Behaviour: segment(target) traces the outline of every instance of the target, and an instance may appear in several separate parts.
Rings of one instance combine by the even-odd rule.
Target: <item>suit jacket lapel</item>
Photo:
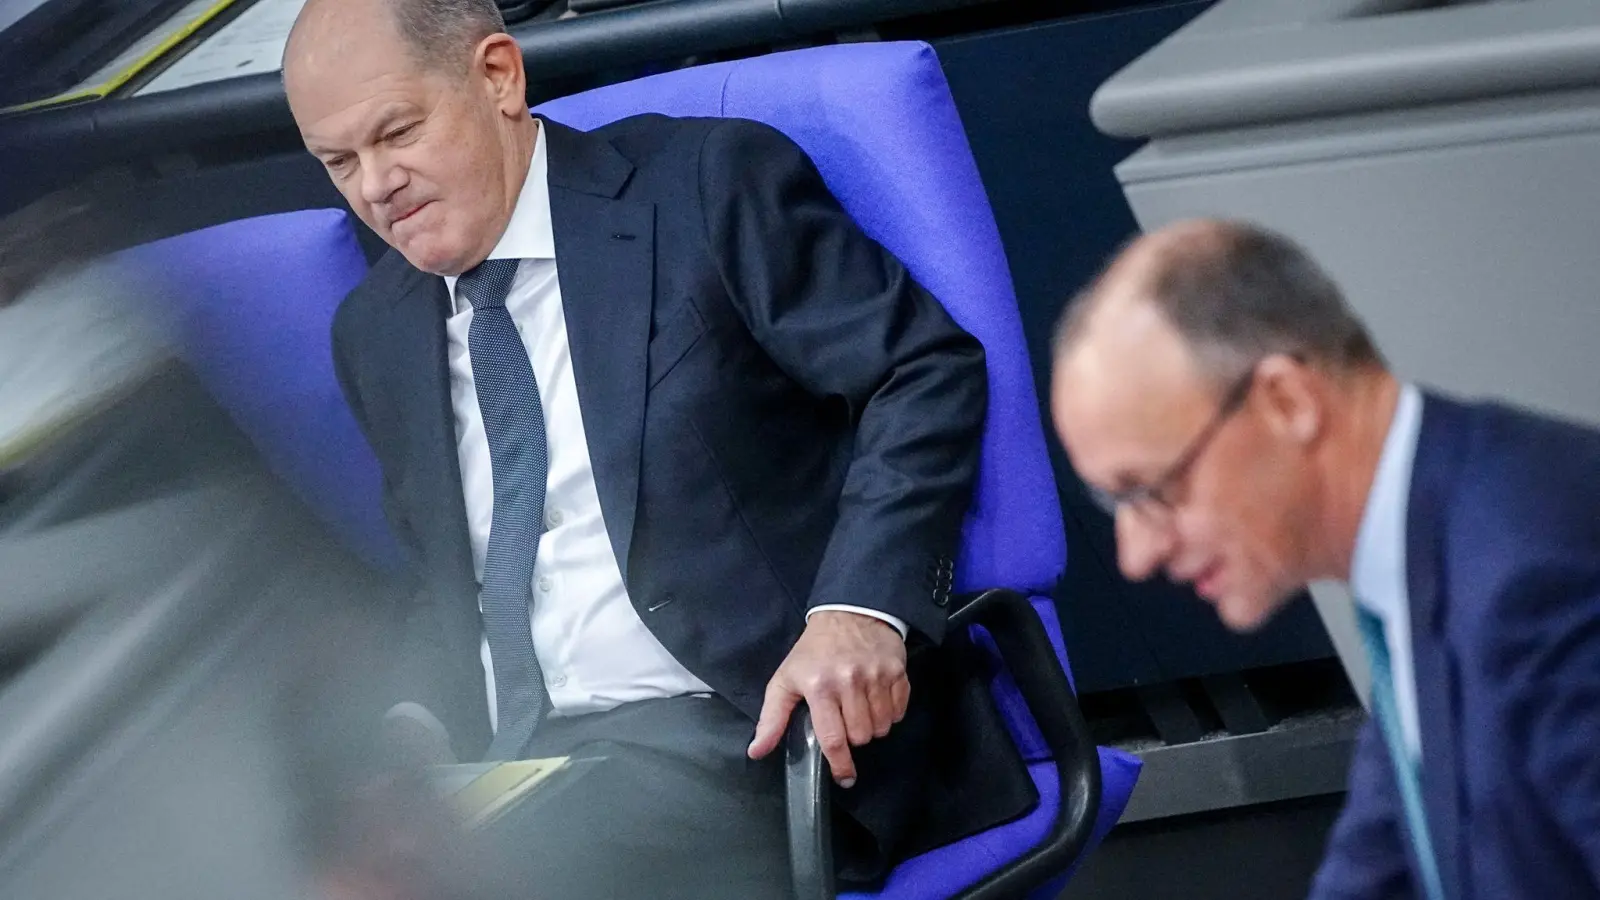
[[[1444,547],[1443,514],[1458,473],[1466,423],[1466,409],[1445,399],[1426,395],[1408,505],[1407,540],[1408,593],[1412,619],[1414,665],[1423,756],[1421,770],[1424,803],[1444,896],[1460,898],[1462,884],[1461,808],[1462,803],[1456,666],[1446,632],[1448,582]]]
[[[646,386],[648,345],[654,289],[654,204],[618,199],[634,167],[606,141],[541,118],[548,145],[551,212],[564,314],[582,417],[602,511],[620,570],[626,578],[637,504]]]
[[[449,313],[449,295],[442,279],[408,267],[390,321],[389,345],[393,354],[388,370],[394,381],[390,395],[407,413],[396,417],[402,423],[405,452],[402,473],[408,488],[424,508],[412,511],[418,527],[429,532],[419,535],[424,547],[439,547],[439,560],[453,576],[473,581],[473,567],[454,427],[454,414],[450,394],[445,323]],[[479,627],[473,605],[470,632],[475,636]]]

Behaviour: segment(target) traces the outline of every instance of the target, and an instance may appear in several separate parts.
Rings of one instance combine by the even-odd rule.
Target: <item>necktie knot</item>
[[[504,306],[516,274],[519,259],[491,259],[484,261],[461,275],[457,282],[457,293],[466,298],[474,310]]]

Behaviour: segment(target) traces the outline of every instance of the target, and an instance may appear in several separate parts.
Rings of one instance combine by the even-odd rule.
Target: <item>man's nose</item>
[[[405,183],[405,174],[402,168],[389,161],[385,154],[375,153],[362,160],[361,169],[361,197],[367,203],[373,205],[385,202],[397,192]]]
[[[1131,581],[1142,581],[1152,576],[1165,562],[1171,554],[1172,544],[1170,529],[1162,528],[1150,521],[1138,511],[1122,506],[1115,514],[1115,528],[1119,566],[1124,576]]]

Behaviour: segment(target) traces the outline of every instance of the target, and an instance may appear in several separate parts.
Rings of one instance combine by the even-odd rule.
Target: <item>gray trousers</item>
[[[620,898],[776,900],[792,897],[780,753],[756,763],[744,753],[753,735],[754,724],[721,698],[689,696],[627,704],[606,713],[545,720],[524,755],[531,758],[559,756],[606,756],[603,767],[539,804],[530,835],[511,837],[501,850],[524,877],[529,897],[538,900],[614,900]]]

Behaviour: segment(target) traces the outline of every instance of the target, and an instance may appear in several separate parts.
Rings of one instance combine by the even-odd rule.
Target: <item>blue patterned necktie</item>
[[[480,605],[492,664],[496,695],[497,729],[486,758],[498,760],[518,758],[551,704],[532,640],[530,619],[531,585],[543,524],[548,462],[548,445],[539,391],[527,351],[505,305],[518,265],[518,259],[487,260],[458,278],[457,293],[471,302],[474,312],[467,337],[476,392],[490,451],[493,482],[493,516],[483,571]]]
[[[1407,829],[1421,869],[1424,893],[1427,900],[1443,900],[1443,893],[1431,842],[1421,794],[1419,765],[1404,743],[1395,695],[1391,660],[1383,620],[1357,603],[1356,607],[1357,619],[1371,666],[1372,696],[1372,711],[1388,746],[1406,818]]]

